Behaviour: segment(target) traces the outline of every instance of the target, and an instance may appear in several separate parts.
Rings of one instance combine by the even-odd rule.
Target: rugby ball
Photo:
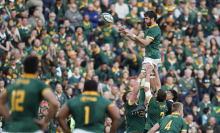
[[[101,15],[101,19],[106,23],[112,23],[113,22],[113,18],[112,15],[111,15],[108,13],[102,13]]]

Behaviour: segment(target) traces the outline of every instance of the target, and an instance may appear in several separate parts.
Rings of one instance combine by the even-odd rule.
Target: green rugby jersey
[[[131,105],[131,104],[128,103],[128,100],[124,107],[125,109],[126,118],[127,122],[127,130],[125,131],[130,132],[143,132],[144,130],[145,124],[145,120],[143,111],[139,111],[138,113],[132,114],[131,115],[131,111],[135,109],[138,106],[135,103]]]
[[[163,101],[165,102],[160,103],[162,102],[156,101],[156,99],[152,96],[149,98],[148,105],[149,103],[148,108],[148,113],[146,121],[145,128],[146,130],[150,130],[161,118],[163,118],[166,112],[166,100]]]
[[[72,99],[68,100],[66,104],[68,107],[75,121],[75,129],[80,129],[96,133],[102,133],[104,130],[104,123],[107,110],[108,107],[110,106],[114,106],[114,105],[111,101],[104,98],[99,95],[98,94],[97,92],[93,91],[86,91],[81,95]]]
[[[146,30],[144,32],[144,39],[146,39],[146,37],[147,37],[153,40],[148,46],[145,46],[145,57],[148,57],[153,59],[157,59],[161,58],[161,56],[159,50],[159,45],[161,42],[161,32],[159,27],[156,23],[155,25],[152,25],[146,28]]]
[[[41,130],[38,124],[34,122],[34,118],[38,119],[38,111],[40,104],[43,99],[43,97],[48,91],[52,91],[49,87],[49,86],[45,84],[41,81],[35,78],[35,75],[31,74],[24,74],[26,75],[22,78],[17,79],[13,84],[9,86],[5,89],[4,90],[8,97],[8,107],[9,105],[11,115],[10,122],[8,122],[8,126],[4,129],[4,131],[9,132],[34,132],[40,130]]]
[[[159,128],[160,133],[178,133],[182,131],[187,131],[187,128],[185,120],[181,117],[179,113],[172,113],[172,114],[165,117],[161,119],[158,123],[160,126],[160,130]]]

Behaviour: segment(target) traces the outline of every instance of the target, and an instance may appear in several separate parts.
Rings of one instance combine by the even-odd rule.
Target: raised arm
[[[131,97],[130,97],[128,102],[130,103],[128,104],[133,104],[135,101],[137,97],[140,87],[140,85],[141,79],[145,77],[146,75],[146,73],[140,73],[138,78],[136,82],[133,90],[132,91]]]
[[[160,88],[161,90],[161,84],[158,71],[158,65],[155,67],[154,68],[155,78],[156,82],[156,86],[157,92]]]

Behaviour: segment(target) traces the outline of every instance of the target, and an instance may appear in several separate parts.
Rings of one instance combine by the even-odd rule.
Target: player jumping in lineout
[[[161,32],[159,27],[156,23],[157,15],[154,11],[148,11],[144,13],[145,20],[145,24],[148,26],[144,32],[144,36],[143,34],[141,34],[137,36],[131,33],[128,29],[122,28],[119,29],[119,31],[125,34],[131,39],[145,46],[145,55],[142,68],[142,72],[145,72],[146,70],[146,83],[144,77],[141,82],[145,82],[144,87],[145,96],[146,98],[150,96],[151,94],[150,86],[154,91],[155,89],[155,79],[149,79],[151,78],[155,78],[154,73],[152,73],[152,71],[156,65],[157,67],[160,62],[161,62],[161,56],[159,50],[159,45],[161,41]],[[141,110],[145,110],[145,108],[144,104],[139,104],[139,106],[134,110],[131,112],[135,112]],[[141,98],[139,99],[145,99],[143,98],[139,97]],[[140,102],[143,103],[145,102]]]

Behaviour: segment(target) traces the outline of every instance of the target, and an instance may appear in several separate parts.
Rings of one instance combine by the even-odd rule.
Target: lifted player
[[[186,133],[187,131],[186,123],[184,119],[182,118],[183,116],[183,104],[178,102],[177,102],[172,105],[172,114],[167,116],[163,118],[156,124],[154,126],[148,133],[154,133],[159,130],[160,132],[161,133]]]
[[[145,87],[144,90],[146,97],[148,97],[151,95],[150,86],[154,91],[155,89],[155,79],[151,79],[150,81],[150,78],[155,78],[154,73],[152,73],[153,68],[158,65],[161,61],[161,56],[159,50],[159,45],[161,41],[161,32],[159,27],[156,23],[157,18],[157,14],[153,11],[148,11],[144,13],[145,19],[145,24],[148,26],[144,32],[144,35],[140,34],[141,35],[137,36],[133,34],[127,29],[123,28],[119,29],[120,31],[121,32],[127,35],[128,37],[137,42],[140,43],[145,46],[145,55],[142,68],[142,71],[146,71],[147,76],[146,77]],[[140,105],[134,110],[132,111],[134,112],[140,110],[145,110],[145,106],[144,105]]]
[[[120,124],[120,115],[118,111],[116,106],[110,101],[100,96],[97,92],[97,83],[93,80],[89,80],[85,82],[83,95],[81,95],[75,98],[71,99],[65,104],[62,107],[59,113],[57,118],[59,123],[63,129],[66,133],[71,133],[64,119],[68,117],[70,113],[71,114],[75,120],[76,125],[74,130],[73,133],[99,133],[103,132],[104,128],[104,122],[106,113],[108,113],[110,117],[112,120],[112,125],[110,133],[115,133],[117,130]]]
[[[8,122],[8,124],[4,129],[3,133],[22,132],[43,133],[43,131],[47,129],[48,124],[53,117],[56,111],[58,110],[59,106],[59,102],[56,98],[50,87],[39,80],[37,79],[38,73],[38,58],[33,56],[30,56],[25,59],[24,64],[24,69],[25,73],[23,78],[20,78],[16,80],[13,84],[9,86],[1,93],[0,98],[0,106],[1,114],[5,117]],[[38,117],[38,112],[39,106],[41,102],[44,98],[48,100],[50,106],[49,113],[46,119],[41,121],[35,120],[34,122],[34,118],[37,119]],[[10,115],[9,112],[7,108],[7,103],[11,113]]]

